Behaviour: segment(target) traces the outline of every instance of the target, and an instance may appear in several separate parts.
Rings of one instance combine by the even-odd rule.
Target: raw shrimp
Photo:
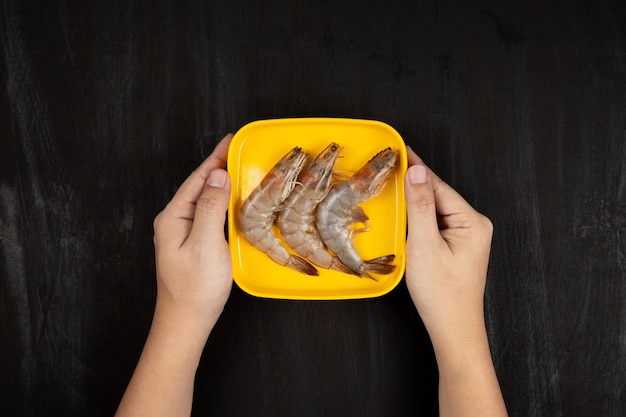
[[[333,169],[341,148],[337,143],[331,143],[318,155],[308,167],[303,170],[296,186],[284,203],[283,208],[278,217],[277,223],[284,241],[298,254],[314,264],[326,268],[330,268],[347,273],[352,273],[351,269],[346,266],[335,256],[328,252],[315,226],[315,211],[318,205],[328,193],[332,185]]]
[[[273,260],[281,265],[290,267],[300,272],[310,275],[318,275],[317,269],[304,259],[290,254],[273,232],[272,228],[276,215],[285,199],[289,196],[295,185],[296,178],[308,159],[308,155],[299,147],[295,147],[288,153],[268,172],[259,185],[252,192],[243,204],[239,212],[239,227],[242,234],[250,244],[265,253]]]
[[[378,153],[349,179],[336,186],[320,204],[317,211],[316,222],[317,229],[325,244],[338,256],[342,263],[346,265],[358,276],[374,279],[368,272],[383,274],[389,274],[395,269],[395,265],[390,264],[396,257],[392,254],[383,256],[364,262],[357,251],[351,238],[356,234],[370,229],[366,227],[356,230],[351,230],[352,223],[366,223],[369,219],[362,209],[358,204],[376,197],[384,188],[398,160],[398,152],[390,148],[386,148]]]

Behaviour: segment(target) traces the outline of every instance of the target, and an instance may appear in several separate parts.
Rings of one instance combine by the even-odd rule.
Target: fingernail
[[[408,179],[411,184],[421,184],[427,182],[427,172],[425,166],[421,165],[414,165],[408,168]]]
[[[223,188],[226,184],[228,177],[227,173],[223,170],[219,169],[214,169],[216,170],[211,171],[207,180],[207,185],[212,187]]]

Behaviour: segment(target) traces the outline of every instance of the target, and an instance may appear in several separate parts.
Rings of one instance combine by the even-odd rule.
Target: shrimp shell
[[[347,273],[352,273],[351,269],[346,266],[335,256],[328,252],[315,226],[315,211],[320,202],[326,197],[332,186],[333,169],[341,149],[337,143],[332,143],[326,147],[300,175],[297,185],[283,204],[283,209],[280,213],[277,222],[279,229],[284,240],[294,251],[314,264],[324,268],[330,268]]]
[[[356,249],[351,238],[358,233],[369,230],[367,227],[355,230],[350,230],[353,223],[366,223],[369,219],[362,209],[357,205],[377,196],[381,193],[398,161],[398,151],[387,148],[378,153],[350,178],[336,186],[320,204],[317,211],[316,222],[317,229],[327,247],[337,255],[343,264],[347,265],[356,275],[374,279],[368,272],[383,274],[389,274],[395,269],[395,265],[389,265],[396,257],[392,254],[383,256],[367,261],[363,261]]]
[[[294,188],[297,176],[305,165],[309,155],[304,153],[300,147],[295,147],[278,161],[244,202],[239,212],[239,226],[241,233],[249,243],[266,254],[273,260],[279,264],[309,275],[318,275],[316,268],[300,257],[290,254],[274,234],[272,227],[276,217],[276,213],[281,209],[281,205]]]

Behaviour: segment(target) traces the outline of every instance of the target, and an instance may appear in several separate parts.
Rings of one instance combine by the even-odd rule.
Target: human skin
[[[506,410],[490,353],[484,317],[484,294],[493,227],[489,219],[475,210],[454,190],[433,173],[409,147],[407,151],[409,166],[406,174],[405,190],[408,223],[406,281],[408,290],[432,341],[439,370],[439,396],[440,416],[483,416],[507,416]]]
[[[137,366],[115,416],[189,416],[191,412],[194,378],[204,346],[227,301],[232,284],[231,258],[223,231],[231,184],[225,169],[228,148],[233,135],[227,135],[216,147],[212,154],[189,176],[166,207],[154,220],[154,238],[157,278],[157,300],[151,329]],[[483,312],[483,300],[492,231],[491,222],[472,208],[463,198],[428,169],[411,149],[407,149],[409,161],[405,184],[408,221],[406,281],[412,299],[431,337],[440,373],[439,398],[441,416],[507,416],[490,354]]]
[[[186,179],[170,202],[154,221],[154,239],[157,277],[157,298],[153,321],[147,340],[137,366],[115,416],[188,416],[191,412],[194,378],[203,348],[209,335],[221,313],[228,298],[232,284],[231,258],[223,227],[230,194],[230,180],[225,170],[227,153],[233,135],[227,135],[216,147],[212,154]]]

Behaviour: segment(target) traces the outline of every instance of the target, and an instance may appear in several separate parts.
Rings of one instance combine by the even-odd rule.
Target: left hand
[[[154,220],[154,238],[157,278],[157,305],[166,305],[169,312],[182,312],[186,316],[205,322],[199,324],[208,329],[212,328],[222,312],[232,287],[232,267],[229,248],[224,236],[225,214],[228,206],[231,186],[229,176],[225,170],[227,154],[232,136],[229,134],[221,140],[212,153],[184,182],[166,207]]]

